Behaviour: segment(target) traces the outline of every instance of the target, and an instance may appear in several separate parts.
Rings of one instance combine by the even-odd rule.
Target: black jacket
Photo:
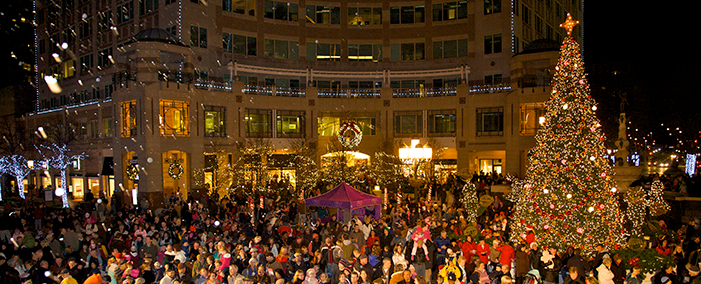
[[[619,264],[617,265],[614,260],[610,268],[611,271],[614,275],[613,282],[616,284],[622,284],[625,282],[626,276],[627,275],[625,265],[623,261]]]
[[[585,275],[589,270],[590,272],[591,268],[589,265],[589,263],[584,260],[580,255],[574,254],[573,256],[569,258],[568,262],[566,263],[567,267],[577,267],[579,275]]]
[[[543,281],[546,282],[551,282],[558,283],[559,273],[562,267],[562,261],[559,255],[555,255],[552,260],[548,261],[548,263],[545,263],[541,262],[543,275]],[[554,266],[551,268],[546,268],[552,264]]]
[[[405,259],[409,261],[410,264],[417,263],[424,263],[427,268],[434,267],[436,259],[436,250],[437,252],[436,245],[430,240],[426,240],[425,243],[428,253],[428,261],[422,247],[418,247],[416,251],[416,255],[414,256],[414,260],[411,260],[411,253],[414,245],[414,241],[410,240],[406,245],[405,250]]]

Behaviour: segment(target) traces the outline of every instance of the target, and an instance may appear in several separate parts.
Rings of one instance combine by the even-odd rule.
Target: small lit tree
[[[296,154],[288,166],[295,169],[295,190],[299,199],[302,200],[306,197],[314,196],[313,188],[316,188],[319,180],[319,171],[316,163],[314,159],[315,154],[315,149],[311,148],[315,145],[310,145],[305,143],[295,147]]]
[[[32,169],[28,166],[28,160],[24,156],[18,155],[14,155],[5,157],[6,172],[11,175],[15,177],[18,191],[19,195],[22,199],[25,199],[24,190],[24,186],[23,181],[26,176],[30,173]]]
[[[204,186],[207,184],[211,185],[208,192],[210,195],[216,192],[221,196],[226,195],[228,190],[231,186],[233,181],[233,166],[227,160],[225,151],[220,150],[215,153],[216,164],[209,167],[193,169],[193,180],[197,186]],[[212,173],[212,179],[207,181],[206,177],[206,173]]]
[[[476,222],[478,214],[477,213],[480,206],[479,201],[477,197],[477,189],[475,185],[471,182],[467,182],[462,189],[462,196],[460,200],[462,204],[465,209],[467,222],[470,223]]]
[[[64,144],[62,145],[52,144],[49,146],[43,145],[35,146],[36,148],[50,167],[54,168],[60,171],[61,177],[62,197],[63,208],[69,208],[67,189],[67,168],[76,160],[83,160],[86,156],[84,152],[76,155],[70,155],[71,150]],[[51,151],[53,154],[47,157],[40,149],[41,148]]]
[[[247,140],[245,144],[239,146],[240,155],[237,161],[232,166],[233,180],[233,184],[239,187],[245,187],[250,184],[252,187],[252,191],[246,193],[246,195],[253,195],[268,191],[268,185],[270,180],[269,167],[268,161],[271,159],[274,148],[269,140],[261,139],[259,140]]]
[[[645,201],[645,205],[650,209],[650,215],[654,216],[658,216],[666,214],[671,208],[668,203],[664,200],[664,196],[663,192],[664,188],[664,184],[659,180],[654,180],[651,185],[651,189],[647,194],[647,198]]]

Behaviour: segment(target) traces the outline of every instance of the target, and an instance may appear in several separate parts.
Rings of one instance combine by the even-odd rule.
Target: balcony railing
[[[502,78],[501,82],[490,83],[486,83],[482,80],[472,81],[469,82],[470,88],[470,94],[481,94],[492,93],[507,92],[511,90],[511,85],[510,78],[506,78]]]
[[[258,85],[248,84],[244,86],[243,92],[246,94],[271,96],[286,97],[306,97],[305,88],[293,87],[264,86]]]
[[[536,87],[551,86],[552,82],[552,76],[543,76],[529,75],[525,75],[521,78],[519,78],[519,87],[521,88]]]
[[[205,79],[197,78],[199,79],[195,79],[194,84],[195,88],[199,89],[212,90],[228,92],[232,92],[233,91],[232,86],[231,84],[227,82],[214,79]]]
[[[431,97],[436,97],[457,96],[457,87],[443,87],[441,88],[405,88],[393,89],[393,98],[408,98]]]
[[[321,98],[379,98],[381,93],[380,89],[350,89],[328,88],[318,88],[318,97]]]

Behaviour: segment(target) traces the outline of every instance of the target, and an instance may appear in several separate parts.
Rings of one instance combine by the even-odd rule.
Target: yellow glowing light
[[[580,22],[573,19],[570,13],[568,13],[567,15],[567,19],[563,24],[562,22],[559,26],[564,28],[568,30],[567,31],[568,36],[570,36],[575,25],[579,24]]]

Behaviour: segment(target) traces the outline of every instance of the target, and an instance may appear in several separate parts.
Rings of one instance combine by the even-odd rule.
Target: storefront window
[[[84,195],[84,189],[83,178],[79,177],[73,177],[75,178],[71,178],[71,185],[74,199],[75,198],[82,199]]]
[[[502,160],[500,159],[481,159],[479,160],[480,164],[479,167],[481,172],[485,173],[486,174],[490,174],[493,172],[497,174],[501,174],[502,172]]]

